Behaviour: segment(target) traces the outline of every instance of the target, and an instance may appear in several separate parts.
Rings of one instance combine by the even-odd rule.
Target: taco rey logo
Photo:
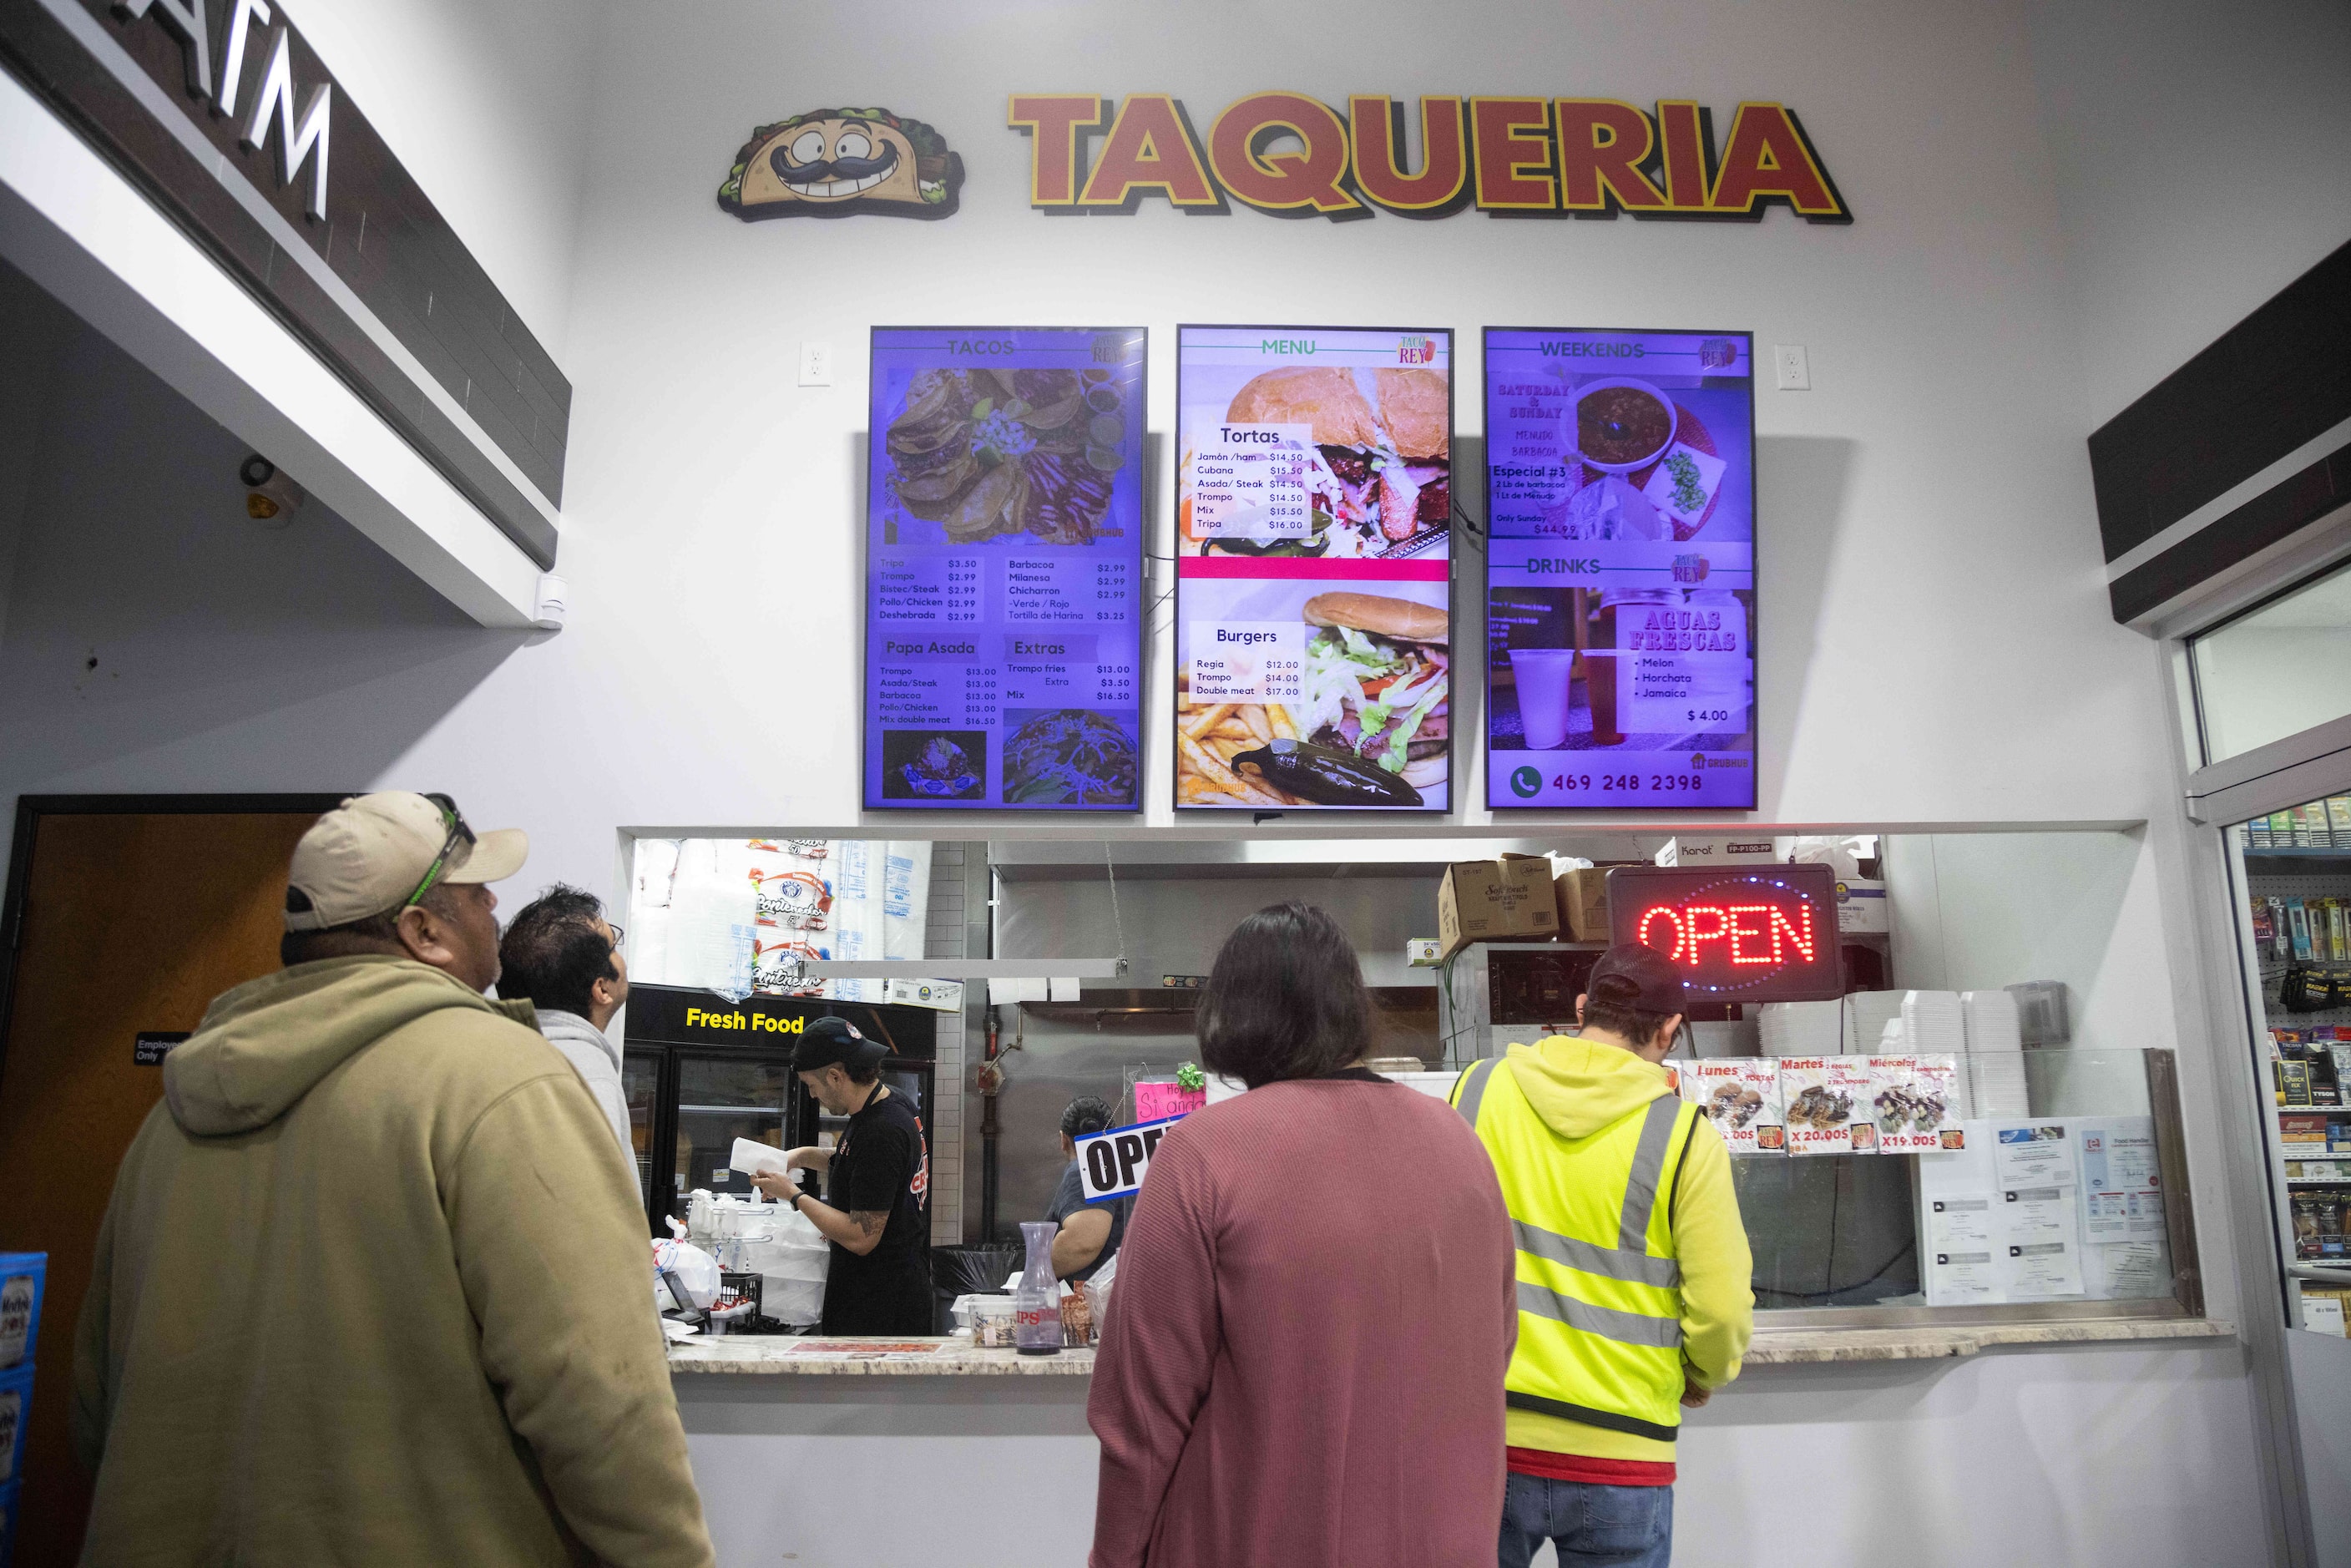
[[[964,178],[963,162],[932,126],[878,108],[815,109],[757,129],[740,150],[717,195],[718,205],[746,221],[790,216],[840,217],[862,213],[935,220],[956,212]]]

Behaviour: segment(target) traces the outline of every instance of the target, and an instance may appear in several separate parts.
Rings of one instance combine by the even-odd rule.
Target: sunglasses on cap
[[[419,904],[437,883],[462,844],[468,852],[476,841],[475,833],[465,821],[452,798],[444,793],[428,792],[423,797],[439,810],[447,827],[447,832],[439,853],[431,863],[423,879],[402,907],[413,907]]]

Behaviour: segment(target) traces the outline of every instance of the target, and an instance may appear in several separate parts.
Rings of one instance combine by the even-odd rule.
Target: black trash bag
[[[932,1249],[935,1301],[935,1332],[944,1334],[953,1332],[952,1309],[955,1301],[965,1294],[1000,1293],[1007,1277],[1025,1262],[1025,1249],[1018,1245],[998,1245]]]

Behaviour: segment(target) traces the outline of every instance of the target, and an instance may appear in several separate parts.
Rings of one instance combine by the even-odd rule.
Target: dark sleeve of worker
[[[482,1369],[517,1437],[528,1445],[556,1509],[595,1560],[636,1568],[708,1568],[713,1562],[651,1295],[649,1251],[640,1196],[612,1153],[611,1129],[567,1063],[561,1072],[525,1082],[502,1095],[469,1131],[442,1188],[462,1288],[478,1325]]]
[[[1222,1335],[1216,1276],[1215,1182],[1208,1166],[1178,1134],[1158,1145],[1119,1253],[1118,1271],[1090,1394],[1088,1417],[1101,1448],[1094,1542],[1090,1568],[1141,1568],[1157,1527],[1171,1479],[1205,1398]]]
[[[841,1191],[831,1206],[849,1213],[868,1212],[890,1213],[913,1179],[917,1160],[913,1139],[900,1124],[876,1117],[869,1125],[858,1127],[853,1133],[854,1155]]]

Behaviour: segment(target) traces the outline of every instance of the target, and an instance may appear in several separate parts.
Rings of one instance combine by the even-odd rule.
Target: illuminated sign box
[[[1843,994],[1834,873],[1824,863],[1685,868],[1622,867],[1607,873],[1612,943],[1643,943],[1669,956],[1677,965],[1693,997],[1722,1004],[1834,999]]]

